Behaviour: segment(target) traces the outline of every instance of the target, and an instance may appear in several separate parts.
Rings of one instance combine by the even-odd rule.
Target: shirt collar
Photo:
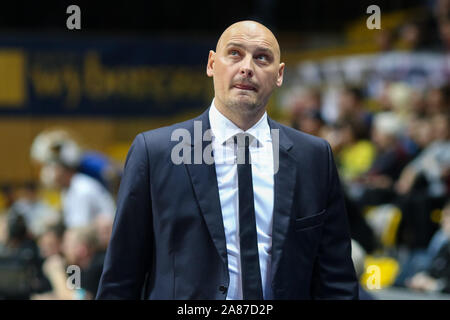
[[[245,132],[251,135],[257,139],[258,143],[262,145],[264,142],[268,142],[272,141],[270,130],[267,117],[267,112],[265,112],[259,121],[254,125],[246,131],[244,131],[238,127],[231,121],[220,112],[215,106],[213,98],[209,112],[209,118],[212,134],[215,140],[220,144],[224,144],[228,140],[237,134]]]

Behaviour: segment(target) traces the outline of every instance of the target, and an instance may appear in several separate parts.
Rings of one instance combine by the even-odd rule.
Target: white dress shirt
[[[212,134],[212,146],[217,177],[218,187],[225,232],[230,283],[227,293],[227,300],[243,299],[240,257],[238,178],[236,160],[236,152],[232,137],[237,134],[244,132],[217,110],[213,100],[209,113],[209,117]],[[274,165],[271,134],[266,112],[260,120],[252,127],[245,132],[255,137],[249,146],[252,168],[255,216],[256,221],[259,259],[264,299],[272,299],[271,276],[272,227],[274,198]]]

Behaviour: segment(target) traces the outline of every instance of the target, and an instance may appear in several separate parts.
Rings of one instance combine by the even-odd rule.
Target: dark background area
[[[339,32],[348,21],[365,15],[368,6],[374,4],[378,5],[383,13],[397,10],[425,5],[430,1],[418,0],[389,0],[336,1],[328,0],[289,1],[263,0],[237,1],[213,1],[209,0],[191,1],[108,1],[34,1],[16,0],[2,2],[0,12],[0,30],[37,31],[56,31],[67,32],[66,25],[66,9],[71,3],[80,6],[82,14],[82,32],[107,33],[111,32],[144,34],[181,33],[195,33],[216,34],[221,31],[232,22],[249,18],[262,21],[276,32]]]

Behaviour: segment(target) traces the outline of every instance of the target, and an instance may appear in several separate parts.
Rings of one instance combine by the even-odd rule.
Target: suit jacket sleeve
[[[98,290],[97,299],[140,299],[145,276],[151,265],[152,247],[152,212],[151,207],[148,152],[143,134],[138,134],[135,139],[128,153],[118,194],[117,207],[112,233],[105,259],[103,271]]]
[[[351,256],[351,241],[347,215],[339,178],[330,145],[326,143],[328,158],[328,197],[325,220],[323,226],[323,231],[317,259],[315,265],[313,275],[312,297],[315,299],[358,299],[358,283]]]

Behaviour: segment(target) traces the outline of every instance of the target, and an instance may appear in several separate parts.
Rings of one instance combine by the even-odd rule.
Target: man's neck
[[[216,99],[214,104],[216,108],[219,112],[233,123],[238,127],[244,131],[246,131],[256,124],[261,118],[265,112],[265,108],[261,108],[261,109],[254,113],[249,113],[243,114],[245,113],[234,112],[232,109],[222,106],[220,102]]]

